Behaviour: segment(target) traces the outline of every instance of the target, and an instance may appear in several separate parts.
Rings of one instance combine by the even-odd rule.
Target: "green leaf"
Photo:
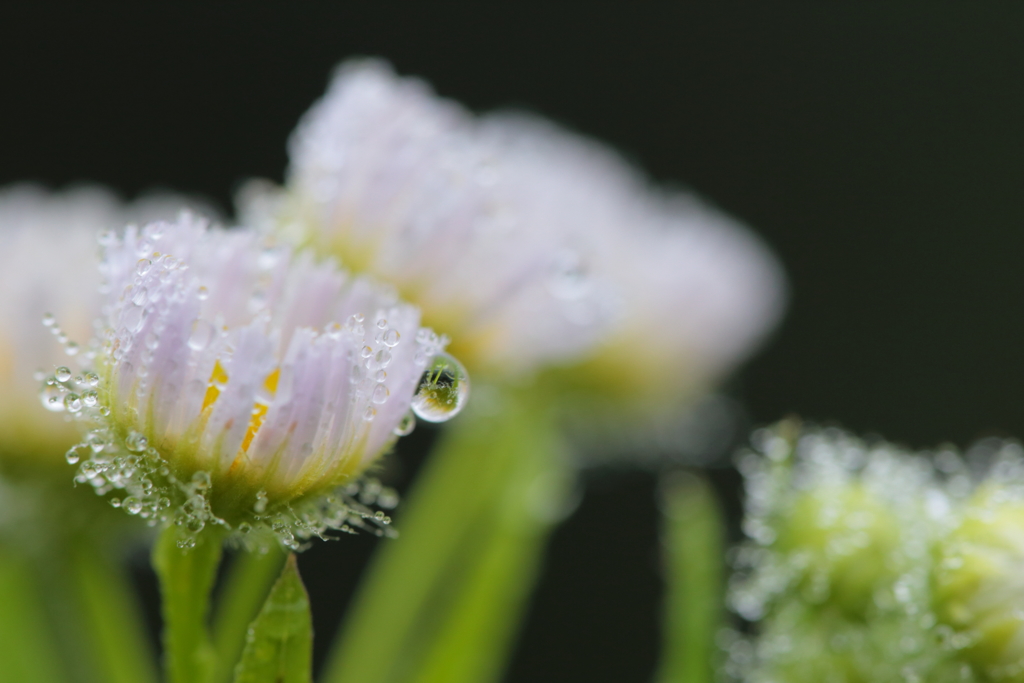
[[[479,682],[494,679],[502,669],[526,599],[532,587],[547,537],[565,503],[570,481],[550,414],[544,405],[504,395],[493,414],[467,413],[446,433],[400,513],[398,540],[383,543],[354,602],[325,670],[324,683],[405,683],[411,681]]]
[[[152,563],[160,582],[164,625],[163,638],[166,675],[167,683],[210,683],[215,670],[216,654],[211,642],[207,623],[210,595],[222,553],[222,532],[209,527],[195,537],[195,547],[184,549],[179,546],[179,541],[185,540],[184,532],[177,526],[170,526],[162,532],[153,550]]]
[[[66,680],[59,668],[60,654],[47,627],[40,587],[36,581],[34,571],[25,558],[9,554],[5,548],[0,548],[0,679],[25,683],[57,683]]]
[[[245,646],[247,633],[250,623],[256,618],[285,562],[285,554],[275,544],[267,553],[239,551],[235,556],[225,581],[222,594],[216,606],[213,619],[213,641],[218,657],[215,679],[218,683],[229,683],[233,679],[235,666]]]
[[[721,512],[711,487],[702,479],[688,473],[675,473],[662,481],[663,543],[666,560],[666,591],[663,619],[664,638],[661,663],[657,680],[661,683],[712,683],[715,679],[715,669],[721,655],[714,639],[724,623],[723,553],[725,533]]]
[[[299,574],[295,555],[290,554],[281,575],[271,590],[259,614],[250,628],[244,651],[236,670],[235,683],[309,683],[312,679],[312,645],[313,633],[309,599]]]

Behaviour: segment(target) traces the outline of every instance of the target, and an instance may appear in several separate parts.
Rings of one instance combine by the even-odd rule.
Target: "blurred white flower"
[[[0,189],[0,378],[0,411],[5,417],[0,423],[0,460],[10,465],[15,459],[23,465],[62,465],[64,452],[80,438],[79,432],[61,412],[63,403],[48,404],[52,412],[38,410],[41,375],[54,372],[57,366],[75,367],[86,353],[77,346],[92,336],[92,324],[99,314],[97,236],[101,230],[119,229],[129,222],[173,217],[185,206],[201,207],[195,200],[169,194],[148,196],[127,204],[105,189],[90,185],[55,193],[27,183]],[[44,328],[43,317],[48,313],[50,325]]]
[[[346,266],[396,284],[402,296],[421,307],[426,323],[452,337],[453,351],[472,371],[505,378],[574,358],[595,342],[606,320],[599,284],[584,286],[575,267],[572,240],[548,205],[547,177],[524,177],[516,172],[516,160],[484,135],[478,120],[455,103],[437,98],[423,81],[399,78],[381,61],[360,61],[341,66],[325,96],[306,114],[291,139],[287,190],[279,207],[269,209],[277,224],[298,240],[338,256]],[[252,202],[252,190],[245,220],[268,214],[267,206]]]
[[[528,116],[501,114],[474,117],[458,105],[435,96],[422,80],[398,77],[379,60],[342,64],[323,99],[307,113],[290,141],[291,164],[284,192],[252,184],[241,200],[249,221],[269,223],[298,241],[337,255],[350,267],[396,283],[402,295],[421,307],[427,323],[453,336],[457,354],[475,372],[502,379],[546,367],[575,368],[559,377],[580,389],[577,399],[594,398],[612,405],[664,406],[668,397],[674,405],[709,388],[748,354],[779,319],[784,301],[783,275],[771,252],[744,226],[688,196],[652,190],[648,181],[610,149]]]
[[[255,521],[272,527],[293,547],[296,539],[350,522],[344,501],[321,505],[337,486],[350,483],[412,426],[411,409],[425,419],[442,420],[459,411],[467,383],[459,364],[441,351],[445,341],[419,325],[419,311],[368,279],[350,277],[329,262],[316,262],[309,252],[296,253],[253,231],[208,229],[205,222],[183,215],[176,224],[156,223],[107,237],[101,270],[106,278],[105,340],[97,361],[97,376],[86,374],[83,384],[60,382],[69,411],[88,413],[99,425],[79,449],[83,462],[77,478],[105,494],[118,489],[129,495],[119,502],[127,511],[150,519],[175,522],[197,531],[210,521],[245,530]]]

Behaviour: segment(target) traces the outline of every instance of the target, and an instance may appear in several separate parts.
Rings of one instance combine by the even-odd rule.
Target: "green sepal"
[[[312,679],[312,647],[313,633],[309,599],[299,574],[295,555],[290,554],[283,571],[271,590],[259,614],[250,627],[242,657],[236,669],[235,683],[309,683]]]

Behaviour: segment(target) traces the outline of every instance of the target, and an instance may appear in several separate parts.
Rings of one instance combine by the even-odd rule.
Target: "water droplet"
[[[80,444],[73,447],[67,451],[65,457],[67,462],[72,465],[76,464],[81,460],[83,455],[88,456],[89,454],[89,448],[81,444]]]
[[[414,430],[416,423],[415,415],[411,412],[407,412],[402,418],[392,432],[398,436],[405,436],[409,434]]]
[[[140,432],[131,431],[124,442],[128,450],[136,453],[145,451],[148,445],[148,440]]]
[[[99,376],[95,373],[87,370],[84,374],[84,379],[86,384],[93,387],[98,386],[100,380]]]
[[[386,332],[383,337],[383,341],[386,346],[391,347],[395,347],[399,343],[400,337],[400,333],[396,330],[393,329]]]
[[[377,413],[376,409],[371,406],[366,409],[363,415],[363,419],[368,422],[372,421],[375,417]]]
[[[378,328],[383,330],[383,329],[387,328],[388,323],[386,319],[385,318],[381,318],[377,320],[376,324]]]
[[[412,400],[412,409],[416,416],[430,422],[442,422],[452,418],[462,410],[469,392],[469,379],[465,369],[456,359],[444,352],[436,355],[421,377],[418,389]]]
[[[76,413],[80,412],[83,406],[81,398],[76,393],[68,393],[64,398],[64,405],[66,410],[71,413]]]
[[[41,393],[41,401],[43,406],[48,410],[55,412],[63,412],[65,408],[63,400],[63,391],[57,386],[46,386]]]
[[[143,258],[137,262],[136,269],[137,274],[141,276],[145,276],[151,269],[153,264],[149,259]]]
[[[132,304],[124,309],[121,316],[121,322],[130,333],[138,330],[142,323],[144,310],[143,307]]]
[[[214,326],[208,321],[200,319],[196,319],[193,324],[193,328],[190,336],[188,340],[188,344],[190,348],[196,351],[200,351],[206,348],[214,338],[215,332]]]
[[[373,349],[369,346],[363,346],[360,352],[361,357],[365,359],[370,358],[373,354]]]
[[[73,341],[68,341],[65,345],[65,353],[70,356],[74,356],[78,354],[80,348],[78,343]]]
[[[42,320],[42,324],[47,327],[52,327],[56,322],[55,316],[51,313],[48,312],[43,315]]]
[[[148,299],[148,290],[144,287],[138,287],[133,291],[131,299],[132,303],[138,306],[144,306]]]
[[[98,392],[94,390],[90,390],[83,393],[81,397],[83,404],[87,407],[92,407],[96,405],[98,401]]]
[[[122,504],[123,506],[129,514],[136,515],[142,511],[143,505],[139,499],[133,496],[129,496],[124,499]]]
[[[197,296],[199,300],[204,301],[208,299],[210,294],[209,289],[204,286],[200,286],[197,291]]]
[[[383,384],[378,384],[374,389],[372,393],[372,402],[377,405],[383,405],[388,400],[389,394],[388,388]]]
[[[392,359],[392,353],[386,348],[378,351],[372,358],[368,358],[365,363],[368,370],[375,370],[387,368]]]
[[[374,380],[379,383],[381,383],[385,381],[387,377],[387,374],[385,370],[378,370],[374,376]]]
[[[266,492],[261,490],[256,495],[256,500],[254,504],[253,509],[256,514],[263,514],[266,510],[268,502],[268,496]]]
[[[195,548],[196,542],[194,538],[189,537],[187,538],[179,539],[176,544],[179,549],[185,550]]]
[[[211,477],[209,472],[200,470],[194,473],[191,480],[195,488],[200,491],[208,489],[211,485]]]
[[[58,366],[55,372],[55,378],[60,382],[66,382],[71,379],[72,373],[68,367],[64,366]]]

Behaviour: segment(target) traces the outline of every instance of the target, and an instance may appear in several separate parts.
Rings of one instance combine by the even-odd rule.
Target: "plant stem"
[[[195,538],[195,547],[188,549],[179,548],[178,542],[185,537],[180,527],[170,526],[162,532],[153,550],[152,562],[160,582],[162,599],[164,659],[166,683],[208,683],[212,681],[216,665],[216,653],[211,642],[207,621],[211,592],[222,553],[223,532],[209,528]]]
[[[663,544],[665,554],[667,591],[663,608],[663,651],[657,680],[661,683],[713,683],[719,654],[715,639],[724,622],[723,570],[724,526],[719,506],[711,488],[705,480],[689,473],[673,473],[662,482]]]

